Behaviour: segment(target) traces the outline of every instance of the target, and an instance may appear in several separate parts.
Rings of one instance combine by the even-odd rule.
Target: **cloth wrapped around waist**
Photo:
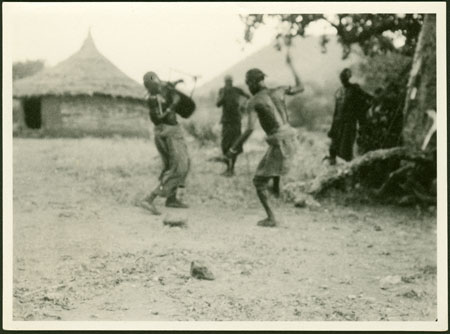
[[[283,125],[273,133],[267,136],[265,139],[268,144],[272,146],[280,146],[284,144],[283,142],[294,142],[296,139],[297,134],[296,132],[291,126],[287,125]]]
[[[256,176],[271,177],[284,175],[288,173],[290,169],[293,156],[295,154],[297,146],[296,143],[296,130],[287,125],[280,128],[272,134],[266,137],[266,141],[269,145],[269,148],[257,167]]]

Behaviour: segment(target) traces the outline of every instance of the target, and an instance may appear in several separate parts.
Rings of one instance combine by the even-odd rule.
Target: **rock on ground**
[[[187,226],[187,218],[183,216],[173,215],[166,215],[163,220],[163,224],[170,227],[181,227],[186,228]]]
[[[215,278],[211,271],[202,263],[198,261],[192,261],[191,264],[190,272],[192,277],[199,279],[208,280],[214,280]]]

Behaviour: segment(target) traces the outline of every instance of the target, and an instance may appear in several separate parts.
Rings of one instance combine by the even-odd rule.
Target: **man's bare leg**
[[[155,207],[154,202],[157,196],[157,189],[156,189],[148,195],[141,203],[141,206],[149,211],[154,215],[161,215],[161,212]]]
[[[172,194],[167,197],[166,202],[166,207],[177,208],[188,208],[188,205],[187,205],[179,200],[177,197],[177,189],[175,189],[175,190]]]
[[[231,163],[230,168],[232,174],[234,175],[234,171],[235,165],[237,158],[237,156],[235,156],[231,159]]]
[[[277,176],[273,177],[273,185],[272,190],[275,197],[279,198],[280,196],[280,176]]]
[[[258,222],[257,225],[267,227],[274,227],[278,225],[274,214],[268,203],[267,185],[270,178],[262,177],[254,177],[254,184],[256,188],[257,195],[267,215],[267,218]]]
[[[227,163],[227,167],[226,171],[221,175],[228,177],[231,177],[235,175],[234,172],[234,168],[237,157],[235,156],[229,159],[228,159]]]

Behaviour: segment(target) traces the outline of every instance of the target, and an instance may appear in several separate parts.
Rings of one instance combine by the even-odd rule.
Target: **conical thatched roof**
[[[91,35],[90,31],[80,50],[72,56],[53,67],[44,70],[32,76],[18,80],[14,82],[13,91],[14,97],[42,96],[47,95],[89,95],[91,96],[95,94],[134,99],[144,99],[145,95],[145,89],[135,81],[122,72],[97,50]]]

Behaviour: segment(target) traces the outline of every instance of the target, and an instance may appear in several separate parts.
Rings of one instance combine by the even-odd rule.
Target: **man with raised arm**
[[[228,75],[225,78],[225,86],[219,90],[218,99],[216,105],[218,107],[222,107],[222,115],[221,119],[222,129],[222,133],[221,146],[223,154],[226,155],[232,145],[241,134],[241,121],[242,117],[240,107],[240,99],[245,98],[247,99],[251,97],[241,89],[237,87],[233,86],[232,76]],[[242,152],[242,147],[236,147],[237,154],[231,159],[227,159],[227,169],[222,175],[229,177],[234,176],[234,168],[238,154]]]
[[[254,130],[257,118],[267,136],[266,141],[269,146],[266,153],[258,165],[253,181],[259,199],[267,214],[267,218],[258,222],[257,226],[272,227],[277,226],[278,223],[274,213],[269,205],[267,191],[269,180],[274,179],[276,184],[280,176],[287,174],[296,148],[296,131],[289,125],[286,105],[284,99],[286,95],[294,95],[303,91],[304,88],[297,73],[292,65],[291,59],[288,55],[286,59],[294,75],[295,83],[295,87],[287,86],[283,86],[272,89],[266,87],[264,80],[266,75],[259,69],[255,68],[250,70],[246,73],[246,83],[252,95],[253,95],[247,104],[248,122],[246,130],[233,145],[228,152],[228,156],[233,158],[237,153],[237,148],[247,140]]]

